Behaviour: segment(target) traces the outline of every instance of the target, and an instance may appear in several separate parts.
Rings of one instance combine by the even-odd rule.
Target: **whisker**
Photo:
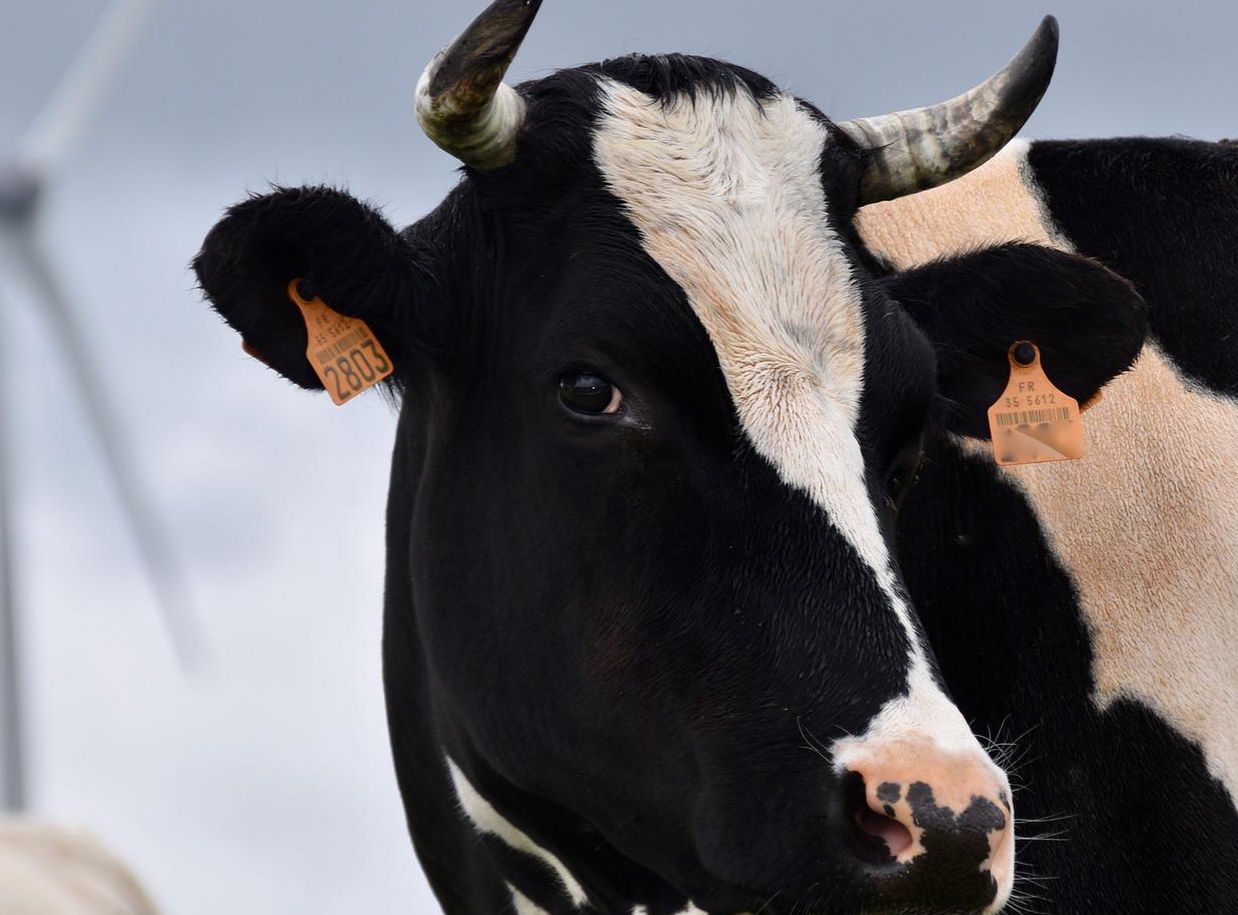
[[[1033,817],[1017,816],[1014,818],[1015,826],[1036,825],[1036,823],[1056,823],[1065,820],[1076,820],[1078,813],[1056,813],[1058,815]]]
[[[1055,832],[1038,835],[1023,835],[1018,837],[1019,841],[1023,842],[1028,841],[1068,841],[1068,830],[1060,830]]]

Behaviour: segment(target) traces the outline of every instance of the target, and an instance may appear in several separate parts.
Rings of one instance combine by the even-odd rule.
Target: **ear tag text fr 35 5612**
[[[293,279],[287,287],[289,297],[300,309],[306,324],[308,340],[306,357],[335,404],[341,406],[389,376],[394,368],[392,361],[367,324],[361,319],[348,317],[333,310],[319,297],[302,298],[301,279]]]
[[[1077,401],[1059,390],[1050,382],[1042,367],[1039,349],[1030,341],[1018,341],[1009,348],[1010,378],[1005,391],[989,409],[988,414],[991,436],[997,463],[1002,466],[1079,459],[1084,455],[1084,438],[1080,408]]]

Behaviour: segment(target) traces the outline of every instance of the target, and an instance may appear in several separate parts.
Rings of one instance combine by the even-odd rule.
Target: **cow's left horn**
[[[838,127],[871,153],[872,159],[862,180],[861,199],[864,204],[892,199],[951,181],[984,163],[1014,137],[1033,112],[1045,92],[1054,71],[1058,47],[1058,26],[1055,17],[1046,16],[1033,36],[1006,66],[974,89],[939,105],[839,123]]]
[[[502,80],[541,6],[541,0],[495,0],[455,41],[432,60],[417,83],[415,113],[424,131],[437,145],[477,170],[490,171],[514,161],[518,136],[525,116],[525,100]]]

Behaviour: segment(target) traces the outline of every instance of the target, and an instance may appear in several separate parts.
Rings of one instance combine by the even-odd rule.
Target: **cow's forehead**
[[[886,549],[866,487],[864,462],[855,432],[863,390],[865,340],[861,296],[842,242],[829,223],[819,164],[828,135],[825,126],[790,97],[778,93],[760,101],[745,91],[697,93],[652,102],[649,96],[624,83],[602,80],[600,113],[593,142],[595,160],[610,190],[621,200],[648,253],[681,288],[713,343],[741,423],[753,444],[789,484],[804,491],[822,508],[878,575],[888,567]]]

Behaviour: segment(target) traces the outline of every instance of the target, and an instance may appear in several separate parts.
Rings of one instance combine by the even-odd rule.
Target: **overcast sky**
[[[454,181],[454,163],[419,134],[411,115],[412,88],[426,60],[481,9],[470,2],[211,0],[159,5],[93,126],[46,200],[43,235],[78,303],[187,573],[217,661],[207,676],[186,683],[174,666],[129,538],[46,331],[18,273],[0,264],[0,329],[11,357],[2,386],[17,430],[20,579],[36,805],[41,814],[95,828],[133,861],[170,915],[319,915],[433,910],[406,838],[388,756],[379,673],[382,508],[393,418],[376,396],[342,409],[294,389],[250,359],[195,294],[185,266],[224,205],[271,182],[345,182],[403,224],[429,210]],[[1238,134],[1238,5],[1231,2],[1098,2],[1054,10],[1039,2],[834,3],[797,0],[548,0],[512,74],[522,80],[567,65],[633,51],[690,51],[728,58],[762,72],[842,118],[931,103],[970,87],[1004,62],[1048,11],[1062,20],[1062,53],[1055,82],[1025,135],[1047,137],[1180,133],[1210,139]],[[0,162],[31,122],[103,8],[102,0],[17,0],[6,4],[0,34]]]

